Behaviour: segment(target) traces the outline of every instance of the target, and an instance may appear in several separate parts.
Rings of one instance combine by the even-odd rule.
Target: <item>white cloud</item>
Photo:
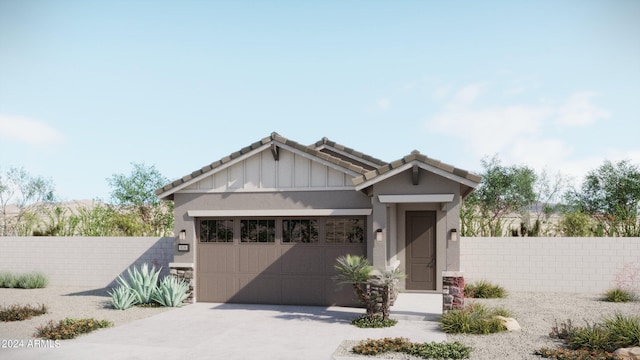
[[[453,89],[454,88],[450,85],[439,85],[433,92],[433,98],[437,100],[441,100],[445,98],[450,94]]]
[[[20,142],[26,143],[32,145],[41,145],[56,144],[64,142],[64,137],[62,133],[45,123],[40,121],[27,118],[3,114],[0,114],[0,139],[4,140]]]
[[[391,107],[391,101],[389,98],[385,97],[383,98],[378,99],[376,105],[378,110],[385,111],[389,110]]]
[[[483,106],[483,99],[490,96],[488,84],[478,83],[463,87],[449,94],[441,111],[429,119],[426,124],[428,131],[457,138],[477,159],[498,154],[505,163],[527,165],[539,172],[546,168],[553,173],[558,172],[579,179],[589,170],[599,165],[605,158],[576,159],[573,147],[562,138],[557,138],[552,129],[558,125],[564,127],[587,126],[599,120],[609,118],[609,112],[593,104],[592,99],[596,94],[592,92],[579,92],[572,95],[564,102],[553,104],[547,101],[539,101],[535,103]],[[640,159],[640,154],[635,154],[634,158]]]
[[[591,99],[598,94],[591,92],[581,92],[572,95],[565,104],[561,105],[558,110],[558,123],[561,125],[575,126],[573,125],[588,125],[594,123],[598,120],[602,119],[606,119],[610,117],[609,112],[592,104]]]
[[[482,83],[478,83],[465,86],[455,93],[453,97],[447,106],[450,108],[456,108],[471,106],[486,88],[486,84]]]
[[[474,108],[477,99],[482,96],[486,88],[486,84],[472,84],[462,88],[451,96],[451,100],[444,106],[445,110],[431,119],[427,125],[429,130],[445,134],[451,134],[462,138],[480,156],[499,152],[514,141],[516,137],[538,133],[543,121],[550,111],[545,107],[541,107],[518,105],[499,107]]]

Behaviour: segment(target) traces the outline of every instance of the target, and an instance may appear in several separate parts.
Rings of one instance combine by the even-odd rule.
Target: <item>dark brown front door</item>
[[[434,211],[411,211],[406,213],[406,269],[407,273],[406,290],[436,290],[436,250],[435,231],[436,215]]]

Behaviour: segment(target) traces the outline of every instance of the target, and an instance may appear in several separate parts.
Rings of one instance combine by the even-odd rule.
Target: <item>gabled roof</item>
[[[252,152],[271,144],[280,144],[318,158],[338,166],[352,173],[359,174],[364,174],[369,170],[352,162],[331,155],[311,147],[303,145],[282,136],[274,131],[270,136],[266,137],[223,158],[201,168],[156,190],[155,194],[163,199],[171,199],[173,194],[177,191],[218,168]]]
[[[387,164],[385,161],[378,159],[332,141],[325,137],[310,146],[315,149],[350,162],[351,162],[368,170],[373,170],[378,167]]]
[[[428,157],[419,153],[416,149],[411,154],[393,162],[386,164],[353,179],[353,183],[356,187],[356,190],[361,190],[410,168],[415,164],[422,168],[463,184],[471,188],[475,188],[480,182],[482,177],[467,171]]]

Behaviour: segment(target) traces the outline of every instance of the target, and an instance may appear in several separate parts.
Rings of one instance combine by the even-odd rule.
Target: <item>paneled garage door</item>
[[[196,274],[196,297],[198,302],[215,302],[306,305],[355,305],[355,294],[350,286],[339,287],[332,278],[335,274],[334,265],[338,257],[347,254],[366,256],[366,244],[364,240],[364,218],[327,218],[323,219],[202,219],[199,223],[199,241],[197,245]]]

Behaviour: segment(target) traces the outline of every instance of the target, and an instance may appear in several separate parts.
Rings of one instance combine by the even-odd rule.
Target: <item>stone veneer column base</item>
[[[442,276],[443,280],[443,312],[445,313],[451,310],[458,309],[462,309],[464,306],[464,278],[462,272],[452,271],[444,271]]]
[[[169,263],[170,275],[178,278],[178,279],[186,281],[189,285],[189,294],[188,298],[183,301],[183,303],[194,303],[194,290],[195,286],[194,275],[194,263]]]

